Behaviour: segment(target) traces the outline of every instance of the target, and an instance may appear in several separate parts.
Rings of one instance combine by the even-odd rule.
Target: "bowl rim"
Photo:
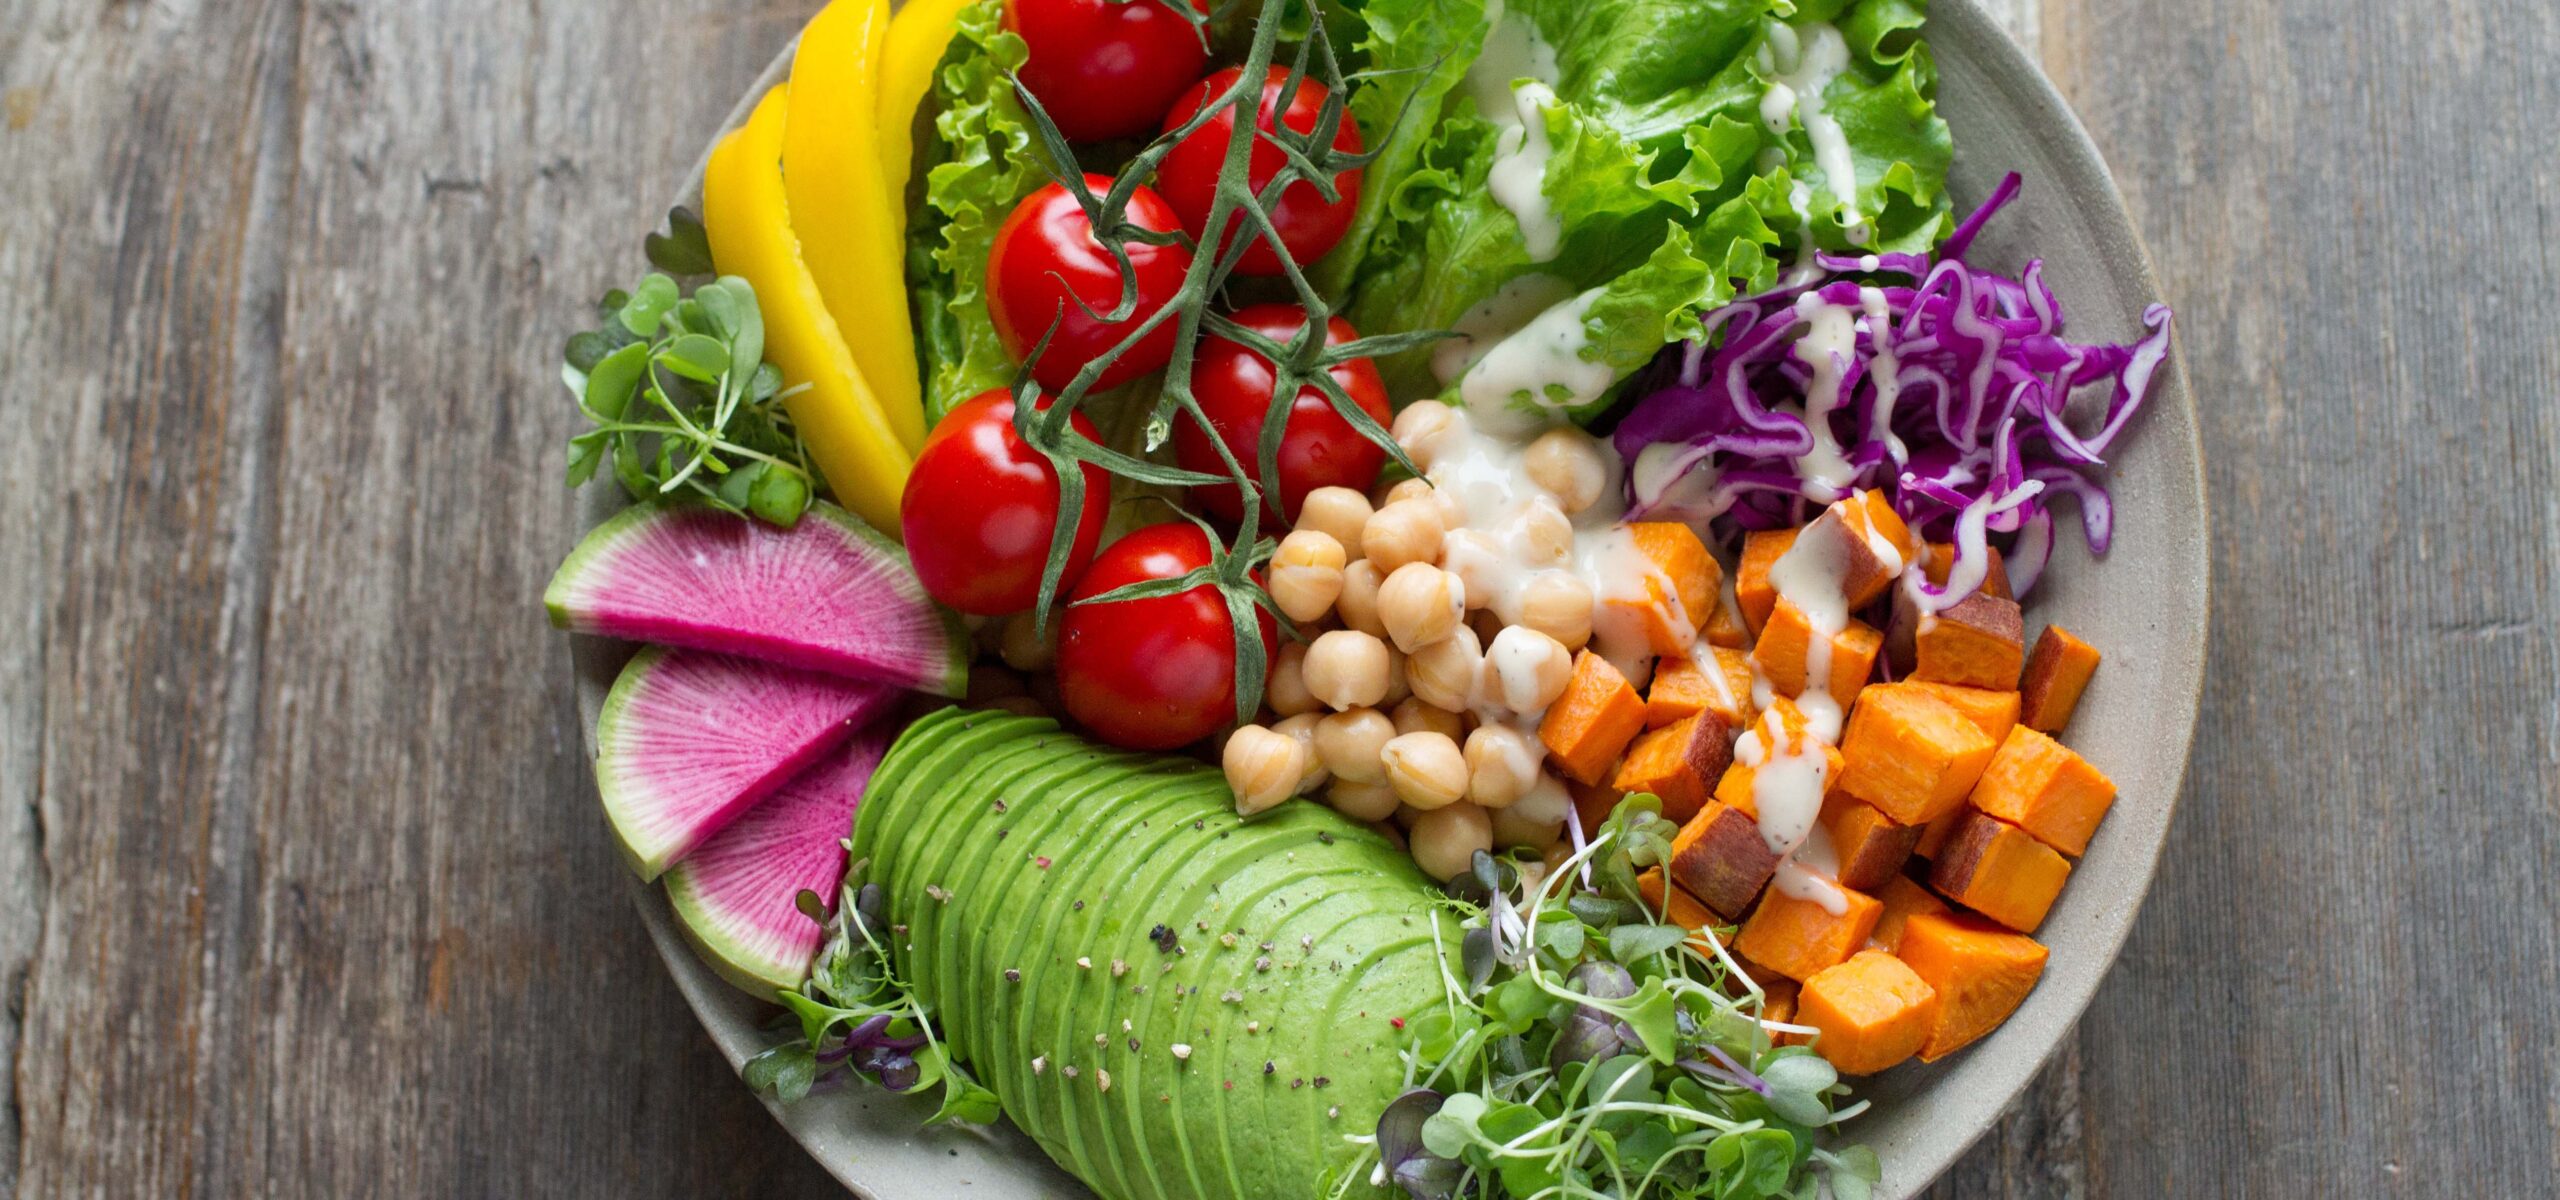
[[[1985,1135],[2071,1036],[2118,959],[2151,889],[2185,785],[2207,672],[2212,609],[2211,522],[2202,439],[2182,347],[2172,343],[2164,389],[2152,401],[2176,409],[2184,424],[2186,461],[2194,465],[2177,500],[2196,515],[2187,569],[2195,580],[2201,615],[2179,648],[2194,670],[2173,700],[2185,713],[2169,732],[2177,750],[2159,821],[2159,835],[2135,850],[2133,904],[2103,931],[2102,957],[2102,967],[2061,982],[2065,1017],[2036,1051],[2005,1065],[2002,1082],[1966,1104],[1974,1113],[1961,1134],[1898,1150],[1887,1162],[1882,1196],[1912,1195],[1928,1185]],[[1972,0],[1930,0],[1930,37],[1954,36],[1983,54],[1989,68],[1980,79],[2028,122],[2055,132],[2049,147],[2063,154],[2066,175],[2100,186],[2074,189],[2075,203],[2099,206],[2094,223],[2125,238],[2134,264],[2132,289],[2155,301],[2161,294],[2156,269],[2103,156],[2068,103],[2036,63]],[[759,1026],[730,1012],[746,997],[697,958],[674,921],[661,888],[635,879],[625,882],[651,940],[691,1011],[734,1070],[758,1049]],[[590,780],[595,753],[595,718],[605,688],[629,647],[581,635],[572,639],[573,705]],[[795,34],[742,95],[687,172],[673,203],[697,204],[712,147],[745,120],[763,94],[785,81],[798,44]],[[794,1110],[761,1093],[757,1097],[812,1158],[855,1195],[871,1199],[876,1194],[854,1176],[855,1159],[818,1145],[824,1130],[806,1108]],[[577,493],[568,538],[570,545],[625,502],[611,481],[599,478]],[[2160,425],[2156,411],[2142,423]]]

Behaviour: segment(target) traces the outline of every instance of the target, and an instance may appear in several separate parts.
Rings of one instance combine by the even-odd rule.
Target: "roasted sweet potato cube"
[[[1784,1024],[1794,1024],[1800,999],[1800,985],[1783,977],[1773,976],[1764,980],[1754,980],[1761,984],[1763,999],[1759,1020]],[[1772,1044],[1778,1046],[1802,1044],[1808,1040],[1805,1035],[1789,1032],[1770,1031]]]
[[[1715,955],[1713,929],[1730,923],[1718,917],[1697,899],[1679,887],[1666,887],[1664,871],[1656,868],[1644,872],[1636,878],[1639,895],[1652,912],[1659,915],[1661,922],[1693,931],[1697,935],[1687,943],[1703,956],[1713,959]]]
[[[1762,632],[1751,658],[1776,694],[1799,697],[1809,689],[1808,668],[1813,640],[1817,636],[1805,611],[1782,597]],[[1822,685],[1834,698],[1853,698],[1871,675],[1883,641],[1881,632],[1852,617],[1840,631],[1829,638],[1828,669]]]
[[[1719,914],[1732,918],[1746,912],[1776,869],[1780,858],[1768,846],[1755,819],[1747,812],[1720,802],[1710,802],[1680,828],[1673,841],[1669,875],[1681,888]]]
[[[2100,652],[2056,624],[2043,628],[2028,658],[2021,687],[2022,699],[2021,720],[2030,728],[2048,733],[2061,731],[2068,722],[2081,695],[2100,663]]]
[[[1976,593],[1933,615],[1920,618],[1916,630],[1913,679],[1997,690],[2016,690],[2024,660],[2023,625],[2019,607],[2014,601]]]
[[[1855,492],[1852,497],[1838,505],[1850,519],[1854,529],[1867,537],[1871,546],[1890,546],[1895,559],[1906,565],[1916,557],[1921,544],[1900,515],[1893,509],[1890,498],[1880,489],[1866,489]]]
[[[1737,762],[1728,768],[1718,782],[1713,795],[1714,799],[1756,817],[1758,810],[1756,795],[1756,773],[1753,767]],[[1842,774],[1842,761],[1839,750],[1824,744],[1820,749],[1824,762],[1824,780],[1837,780]]]
[[[1794,898],[1771,887],[1741,927],[1733,946],[1752,960],[1790,978],[1803,981],[1826,968],[1847,960],[1866,943],[1881,912],[1881,905],[1871,897],[1849,888],[1835,888],[1844,903],[1842,912],[1835,914],[1816,900]]]
[[[1907,1060],[1921,1049],[1937,1022],[1940,999],[1930,985],[1901,960],[1879,951],[1865,951],[1806,980],[1798,996],[1797,1021],[1819,1031],[1813,1042],[1814,1050],[1844,1074],[1872,1074]]]
[[[1597,831],[1608,819],[1624,796],[1621,792],[1604,784],[1589,785],[1567,779],[1566,786],[1586,835]]]
[[[2019,720],[2021,701],[2020,693],[1913,680],[1905,680],[1876,686],[1907,689],[1925,694],[1949,704],[1967,717],[1996,744],[2004,740]]]
[[[1700,659],[1666,658],[1659,661],[1647,695],[1647,722],[1657,729],[1701,712],[1713,713],[1737,731],[1750,721],[1751,675],[1748,657],[1740,651],[1708,646]]]
[[[1899,824],[1871,806],[1839,791],[1825,798],[1820,819],[1830,837],[1839,864],[1838,879],[1843,885],[1870,893],[1898,877],[1922,831],[1922,826]]]
[[[1903,825],[1924,825],[1957,806],[1974,786],[1997,746],[1957,709],[1934,697],[1907,689],[1880,687],[1862,693],[1847,722],[1842,742],[1844,765],[1841,788]]]
[[[1739,604],[1731,594],[1720,593],[1717,603],[1712,608],[1704,634],[1705,640],[1715,647],[1739,650],[1746,649],[1750,643],[1750,637]]]
[[[1624,793],[1650,792],[1661,798],[1664,816],[1674,821],[1685,821],[1704,807],[1713,786],[1732,762],[1732,729],[1719,716],[1703,712],[1639,736],[1628,749],[1611,786]]]
[[[1927,557],[1923,567],[1924,576],[1931,584],[1944,588],[1954,563],[1957,548],[1951,543],[1934,543],[1927,543]],[[2005,599],[2014,599],[2002,552],[1996,547],[1986,546],[1989,562],[1988,572],[1979,590],[1985,594]]]
[[[2021,829],[1983,813],[1968,810],[1933,862],[1929,884],[1939,894],[2021,933],[2031,933],[2039,926],[2071,873],[2070,863],[2059,853]]]
[[[1794,529],[1747,532],[1736,574],[1736,599],[1750,636],[1756,640],[1774,608],[1778,595],[1769,573],[1776,563],[1794,544],[1798,533]]]
[[[2013,729],[1984,771],[1969,799],[1973,808],[2021,827],[2045,843],[2068,854],[2080,855],[2116,796],[2114,783],[2078,754],[2037,730],[2021,725]]]
[[[1922,834],[1914,848],[1915,857],[1934,861],[1943,847],[1947,839],[1966,814],[1973,811],[1969,805],[1961,805],[1924,825]]]
[[[1626,628],[1640,630],[1656,655],[1688,655],[1720,599],[1721,567],[1689,526],[1675,522],[1640,522],[1625,526],[1632,545],[1650,567],[1631,592],[1603,597],[1603,603],[1628,610],[1620,620]]]
[[[1823,561],[1839,572],[1842,592],[1850,609],[1861,609],[1883,595],[1904,568],[1903,550],[1887,535],[1872,532],[1868,507],[1854,497],[1833,504],[1799,531],[1785,555],[1802,561],[1807,555]]]
[[[1896,950],[1910,917],[1926,914],[1944,914],[1953,911],[1946,903],[1917,881],[1905,875],[1896,874],[1875,893],[1883,909],[1871,938],[1873,942],[1889,951]]]
[[[1955,914],[1917,914],[1907,922],[1896,955],[1937,993],[1940,1003],[1930,1034],[1918,1053],[1924,1061],[1935,1061],[1985,1036],[2012,1015],[2037,984],[2048,957],[2046,948],[2032,939],[1975,916]]]
[[[1584,784],[1598,784],[1609,777],[1610,771],[1627,744],[1644,728],[1645,705],[1623,674],[1604,657],[1585,649],[1577,657],[1565,691],[1549,708],[1540,727],[1540,738],[1562,774]]]

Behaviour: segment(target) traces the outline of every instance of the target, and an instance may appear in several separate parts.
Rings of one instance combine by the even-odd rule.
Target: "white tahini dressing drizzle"
[[[1831,416],[1846,400],[1846,373],[1855,353],[1856,311],[1823,301],[1817,292],[1808,292],[1799,297],[1794,309],[1806,328],[1792,349],[1793,355],[1810,369],[1803,414],[1811,436],[1812,448],[1792,461],[1793,470],[1802,482],[1802,495],[1816,503],[1828,504],[1848,494],[1855,472],[1832,428]]]
[[[1487,187],[1495,201],[1514,216],[1520,228],[1527,257],[1533,262],[1546,262],[1558,255],[1563,225],[1550,206],[1542,186],[1551,152],[1544,109],[1556,101],[1551,86],[1531,79],[1514,85],[1512,96],[1518,120],[1501,131],[1496,144],[1496,156],[1490,168]]]
[[[1559,277],[1533,272],[1506,281],[1489,297],[1477,303],[1455,321],[1452,329],[1458,336],[1442,340],[1433,350],[1432,364],[1435,375],[1444,387],[1455,383],[1494,346],[1507,339],[1540,314],[1573,297],[1576,291],[1570,282]]]
[[[1760,723],[1737,744],[1736,758],[1754,768],[1753,797],[1764,842],[1782,859],[1771,884],[1785,896],[1818,904],[1835,915],[1846,913],[1847,901],[1836,884],[1837,860],[1819,825],[1819,812],[1830,782],[1826,748],[1839,741],[1844,704],[1829,691],[1833,640],[1850,621],[1844,586],[1848,565],[1844,547],[1834,538],[1805,536],[1771,566],[1770,581],[1782,600],[1802,610],[1811,633],[1805,656],[1806,685],[1795,704],[1806,720],[1801,736],[1793,736],[1768,692],[1772,689],[1765,677],[1755,677],[1755,698],[1766,710]]]
[[[1467,71],[1464,83],[1480,117],[1497,124],[1514,124],[1519,120],[1513,102],[1513,84],[1526,78],[1553,87],[1559,80],[1557,53],[1553,45],[1543,39],[1533,23],[1523,15],[1507,14],[1502,0],[1495,0],[1487,6],[1488,28],[1480,53]]]
[[[1847,44],[1836,27],[1827,22],[1812,22],[1800,28],[1775,23],[1759,52],[1760,66],[1774,78],[1761,99],[1760,116],[1772,133],[1785,135],[1791,123],[1800,124],[1813,148],[1815,162],[1842,208],[1842,223],[1852,241],[1864,242],[1871,235],[1857,207],[1855,161],[1840,123],[1827,112],[1825,90],[1850,65]]]
[[[1617,378],[1610,363],[1585,356],[1590,341],[1585,317],[1602,292],[1596,288],[1549,308],[1484,353],[1465,373],[1459,383],[1460,396],[1468,410],[1494,433],[1527,433],[1603,396]]]

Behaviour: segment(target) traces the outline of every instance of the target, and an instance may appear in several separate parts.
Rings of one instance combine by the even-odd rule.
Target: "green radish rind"
[[[543,601],[553,625],[572,632],[691,648],[760,659],[785,666],[878,681],[953,698],[964,695],[973,646],[960,617],[934,602],[912,570],[903,548],[845,509],[823,502],[814,503],[791,531],[772,530],[741,517],[677,499],[634,504],[592,529],[563,561],[546,588]],[[753,536],[768,538],[815,538],[838,534],[847,553],[871,566],[865,578],[883,590],[864,600],[864,611],[841,616],[877,625],[897,624],[916,647],[885,662],[876,647],[855,650],[829,643],[799,641],[754,629],[756,618],[748,614],[690,613],[688,622],[674,622],[663,613],[636,618],[612,613],[605,602],[623,576],[624,558],[652,538],[670,537],[673,524],[690,520],[733,521]]]
[[[1431,937],[1435,889],[1387,840],[1315,803],[1293,803],[1244,821],[1217,772],[1187,760],[1106,752],[1034,718],[949,710],[922,718],[893,748],[856,817],[853,858],[865,881],[882,885],[891,921],[904,926],[892,950],[902,976],[1016,1123],[1106,1200],[1278,1200],[1327,1195],[1362,1152],[1345,1137],[1368,1133],[1404,1082],[1395,1021],[1420,1015],[1441,1001],[1440,957]],[[1181,952],[1168,955],[1150,936],[1158,923],[1174,930]],[[1361,1177],[1348,1194],[1378,1196]]]

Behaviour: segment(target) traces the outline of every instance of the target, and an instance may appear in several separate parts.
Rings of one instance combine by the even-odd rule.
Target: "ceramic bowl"
[[[2208,527],[2198,429],[2184,372],[2174,353],[2149,407],[2120,448],[2112,479],[2117,531],[2111,555],[2095,562],[2066,530],[2028,614],[2032,623],[2062,622],[2107,656],[2073,721],[2071,743],[2120,784],[2120,797],[2038,935],[2052,950],[2043,982],[2010,1021],[1982,1042],[1935,1065],[1906,1064],[1862,1084],[1857,1093],[1874,1104],[1847,1129],[1883,1159],[1882,1197],[1910,1196],[1945,1169],[1997,1119],[2071,1030],[2110,968],[2142,905],[2180,790],[2203,679],[2208,611]],[[2161,298],[2143,248],[2100,154],[2052,85],[1972,0],[1935,0],[1926,32],[1941,70],[1940,107],[1959,145],[1950,185],[1963,212],[2011,169],[2024,173],[2027,191],[1985,232],[1972,257],[2009,268],[2039,254],[2081,340],[2131,337],[2146,306]],[[859,1088],[812,1098],[775,1114],[817,1160],[858,1195],[877,1200],[1084,1198],[1090,1194],[1010,1126],[984,1131],[918,1128],[931,1106]],[[688,950],[657,887],[635,890],[642,919],[682,992],[733,1065],[762,1049],[773,1008],[726,985]],[[574,650],[580,725],[592,760],[596,712],[630,647],[581,637]],[[621,507],[620,492],[601,482],[579,497],[579,534]],[[787,75],[786,48],[730,117],[741,123],[754,99]],[[698,202],[699,163],[676,199]]]

